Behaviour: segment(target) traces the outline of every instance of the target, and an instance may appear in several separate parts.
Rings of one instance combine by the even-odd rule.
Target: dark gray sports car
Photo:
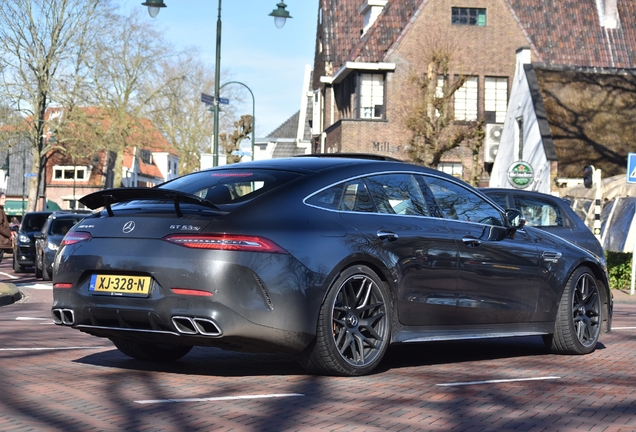
[[[186,355],[192,346],[215,346],[232,350],[293,352],[308,372],[339,375],[363,375],[375,369],[390,344],[446,340],[541,335],[552,353],[583,354],[594,351],[600,334],[611,330],[612,298],[604,265],[595,255],[547,232],[525,226],[520,210],[502,210],[477,190],[442,172],[383,158],[340,155],[336,157],[301,157],[235,164],[186,175],[153,188],[126,188],[105,190],[85,196],[80,201],[89,208],[102,209],[75,226],[65,237],[54,262],[52,314],[56,323],[109,339],[126,355],[145,360],[174,360]]]

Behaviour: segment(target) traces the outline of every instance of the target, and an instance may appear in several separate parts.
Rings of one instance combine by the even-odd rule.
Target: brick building
[[[530,48],[531,61],[553,66],[636,68],[636,7],[632,1],[613,0],[546,1],[542,0],[476,0],[461,2],[445,0],[320,0],[313,83],[314,97],[312,131],[314,152],[353,152],[380,153],[407,160],[406,147],[412,134],[404,124],[404,113],[413,94],[411,83],[414,75],[426,72],[426,57],[433,46],[443,45],[452,52],[450,75],[467,75],[467,82],[454,94],[453,107],[455,119],[466,122],[485,121],[486,138],[479,159],[480,184],[485,185],[494,160],[492,148],[500,138],[516,65],[515,52],[524,45]],[[445,154],[437,168],[466,179],[474,163],[466,148],[460,147]]]

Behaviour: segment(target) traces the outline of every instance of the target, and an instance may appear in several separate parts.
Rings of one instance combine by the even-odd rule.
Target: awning
[[[13,200],[7,199],[4,208],[6,216],[22,216],[26,211],[27,206],[29,201],[24,200],[24,205],[22,200]]]
[[[15,216],[22,216],[26,211],[28,203],[28,200],[24,199],[24,205],[22,200],[7,199],[4,208],[5,212],[8,217]],[[58,211],[62,209],[56,202],[48,200],[47,202],[46,211]]]

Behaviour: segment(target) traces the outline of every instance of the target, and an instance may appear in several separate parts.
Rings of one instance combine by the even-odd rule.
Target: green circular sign
[[[508,178],[509,182],[513,187],[521,189],[525,189],[533,182],[534,178],[534,171],[530,164],[521,160],[516,162],[512,163],[508,169]]]

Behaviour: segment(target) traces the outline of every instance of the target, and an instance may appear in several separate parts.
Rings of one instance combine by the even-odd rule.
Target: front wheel
[[[600,293],[599,284],[592,272],[586,268],[579,268],[571,276],[566,284],[558,309],[555,324],[555,333],[544,337],[544,342],[552,352],[560,354],[586,354],[594,351],[600,334],[602,319],[602,303]]]
[[[130,357],[141,360],[162,362],[167,361],[174,361],[179,359],[188,354],[192,347],[193,346],[175,345],[150,344],[112,338],[111,340],[118,350]]]
[[[41,261],[42,267],[41,271],[42,279],[45,281],[49,281],[52,279],[50,274],[48,270],[47,269],[47,264],[44,258],[44,256],[43,255]]]
[[[369,373],[379,364],[390,342],[391,333],[390,328],[390,297],[384,284],[369,267],[357,265],[347,269],[339,275],[333,283],[320,309],[316,338],[301,354],[299,360],[302,366],[311,373],[346,376],[357,376]]]

